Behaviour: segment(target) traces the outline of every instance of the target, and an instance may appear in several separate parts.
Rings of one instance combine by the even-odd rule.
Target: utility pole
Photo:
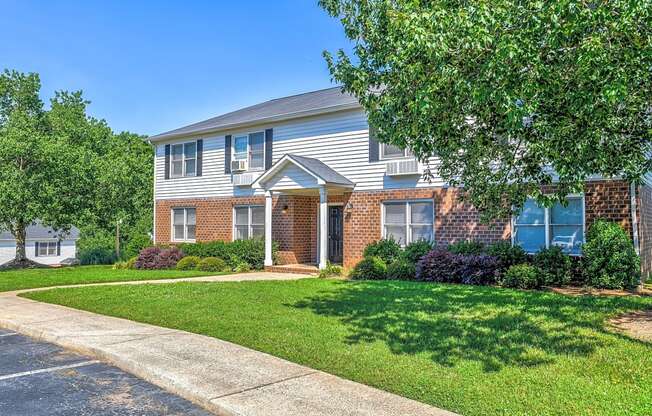
[[[121,219],[120,219],[116,221],[116,231],[115,248],[116,254],[118,261],[120,258],[120,225],[122,221]]]

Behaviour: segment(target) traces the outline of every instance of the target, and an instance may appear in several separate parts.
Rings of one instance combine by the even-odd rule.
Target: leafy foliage
[[[342,267],[328,262],[326,267],[319,272],[319,278],[325,278],[336,277],[341,276],[342,272]]]
[[[195,256],[185,256],[177,263],[176,268],[178,270],[191,270],[196,269],[201,260],[199,257]]]
[[[225,271],[229,268],[226,263],[223,259],[212,257],[208,257],[201,260],[198,265],[196,269],[200,271],[211,272],[221,272]]]
[[[638,285],[640,281],[640,261],[635,252],[632,241],[626,231],[617,224],[601,220],[595,222],[589,229],[587,236],[587,242],[583,247],[584,257],[583,261],[585,278],[588,284],[595,287],[615,289],[620,288],[632,288]]]
[[[416,279],[422,281],[457,283],[459,280],[460,265],[462,260],[462,256],[451,252],[445,248],[437,247],[424,256],[417,265],[416,270]]]
[[[472,255],[478,255],[484,252],[484,244],[478,241],[468,240],[463,240],[451,244],[448,246],[448,250],[455,254]]]
[[[86,238],[80,239],[77,243],[78,257],[82,265],[91,265],[112,264],[118,260],[114,248],[114,237],[106,232],[98,232],[93,235]]]
[[[223,259],[227,262],[228,266],[234,269],[243,263],[247,263],[252,268],[256,270],[262,270],[264,267],[264,240],[260,239],[252,239],[248,240],[238,240],[231,242],[217,241],[193,243],[184,243],[179,246],[186,255],[198,256],[202,258],[211,257],[215,257]],[[278,250],[278,244],[274,241],[273,248],[273,254],[275,257]]]
[[[182,251],[177,247],[172,246],[172,247],[163,248],[159,247],[149,247],[142,250],[135,263],[135,267],[138,269],[170,269],[175,268],[177,264],[184,256]]]
[[[400,256],[402,249],[400,245],[392,238],[384,238],[366,246],[362,256],[367,257],[378,257],[383,260],[386,264],[390,264]]]
[[[400,258],[405,260],[415,265],[419,262],[419,260],[431,250],[433,249],[433,245],[430,241],[424,240],[418,240],[420,241],[413,242],[409,244],[404,248],[403,252],[400,257]]]
[[[470,254],[468,255],[461,255],[459,266],[458,274],[460,278],[460,283],[475,285],[490,285],[496,283],[498,275],[498,261],[495,257],[484,254]]]
[[[387,265],[380,257],[373,256],[369,257],[366,257],[356,265],[349,275],[350,278],[356,280],[383,280],[387,278]]]
[[[492,2],[320,0],[320,6],[342,23],[346,36],[354,42],[354,60],[341,50],[336,55],[324,52],[332,77],[362,102],[379,141],[410,149],[422,162],[435,153],[439,159],[435,172],[453,186],[464,185],[466,196],[482,213],[484,218],[505,218],[521,208],[528,196],[533,196],[542,204],[563,200],[569,193],[581,191],[584,179],[596,173],[609,178],[617,174],[635,181],[652,167],[648,156],[652,148],[652,84],[649,77],[652,66],[652,0],[617,0],[606,2],[496,0]],[[544,194],[541,185],[551,185],[554,179],[554,193]]]
[[[416,269],[415,264],[408,260],[403,258],[401,258],[391,263],[387,268],[387,278],[395,280],[415,280],[416,276]]]
[[[534,266],[527,264],[519,264],[510,266],[502,277],[500,282],[502,286],[506,287],[524,289],[535,289],[541,287],[541,282],[539,270]]]
[[[552,286],[560,286],[567,285],[571,280],[571,270],[572,266],[570,258],[560,247],[552,246],[553,247],[543,249],[536,253],[533,261],[540,274],[542,284]]]
[[[526,252],[518,245],[513,245],[508,241],[501,241],[488,245],[485,250],[486,254],[493,256],[497,258],[499,271],[504,272],[513,265],[526,263],[528,259]]]

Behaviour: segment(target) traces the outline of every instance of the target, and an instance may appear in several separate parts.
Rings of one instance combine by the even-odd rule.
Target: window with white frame
[[[58,256],[57,255],[57,248],[58,244],[55,240],[55,242],[49,241],[51,242],[38,242],[38,257]]]
[[[196,176],[197,170],[197,143],[193,141],[193,142],[174,144],[171,147],[171,177]]]
[[[264,165],[265,153],[264,149],[265,143],[265,136],[264,132],[257,132],[244,135],[238,135],[234,137],[233,160],[248,160],[248,169],[253,170],[264,169]]]
[[[238,206],[234,207],[234,240],[241,240],[257,238],[264,238],[265,226],[264,228],[265,216],[265,210],[264,206],[255,206]]]
[[[414,200],[416,201],[390,201],[383,203],[383,238],[392,238],[400,244],[405,245],[415,241],[424,240],[430,241],[434,240],[434,205],[433,201]]]
[[[174,208],[172,212],[173,234],[173,241],[195,241],[196,237],[196,208]]]
[[[380,155],[381,159],[395,159],[400,158],[411,157],[412,153],[407,149],[403,149],[397,146],[385,143],[380,143]]]
[[[518,244],[527,252],[534,253],[543,248],[557,246],[563,249],[566,253],[576,255],[581,254],[581,247],[584,242],[584,198],[580,196],[569,196],[566,205],[557,202],[550,208],[546,208],[537,204],[534,200],[528,199],[519,215],[514,218],[513,225],[514,244]]]

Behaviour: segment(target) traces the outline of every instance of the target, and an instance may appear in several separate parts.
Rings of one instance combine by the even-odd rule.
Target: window
[[[233,160],[248,160],[248,168],[253,170],[260,169],[264,169],[265,149],[265,137],[264,132],[258,132],[245,135],[235,136],[234,143]]]
[[[171,177],[196,176],[197,168],[197,142],[187,142],[189,143],[175,144],[171,146]]]
[[[173,233],[173,241],[194,241],[196,238],[196,208],[175,208],[172,213]]]
[[[389,144],[384,143],[380,143],[381,159],[392,159],[408,157],[412,156],[412,154],[409,150],[400,148],[396,146]]]
[[[56,242],[38,242],[38,257],[57,256],[57,247],[58,243]]]
[[[387,202],[383,204],[383,237],[388,238],[392,238],[402,245],[421,240],[433,241],[434,237],[433,225],[434,219],[434,206],[432,201],[406,201],[404,202]]]
[[[264,206],[239,206],[234,208],[234,240],[241,240],[257,238],[263,238],[265,230],[264,224],[265,218],[265,210]]]
[[[584,199],[580,196],[567,197],[567,206],[557,203],[550,208],[541,207],[532,199],[527,200],[522,211],[514,220],[514,244],[518,244],[526,251],[532,253],[536,252],[543,248],[554,246],[561,247],[566,253],[576,255],[581,254],[581,246],[584,241]]]

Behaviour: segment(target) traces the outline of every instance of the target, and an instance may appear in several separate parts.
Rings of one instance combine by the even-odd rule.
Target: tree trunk
[[[24,222],[18,222],[14,231],[14,235],[16,242],[16,248],[15,263],[22,263],[27,260],[26,251],[26,227]]]

